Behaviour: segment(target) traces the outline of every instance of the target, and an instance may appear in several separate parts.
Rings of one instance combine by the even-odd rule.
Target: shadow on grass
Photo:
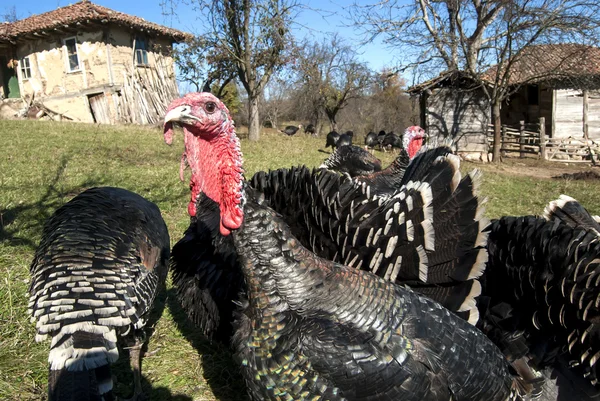
[[[88,180],[76,186],[65,188],[59,185],[71,156],[63,155],[60,160],[57,170],[53,177],[47,185],[44,194],[36,201],[28,201],[24,200],[14,207],[4,209],[0,209],[0,241],[7,241],[10,246],[25,245],[34,250],[38,245],[29,238],[17,236],[17,232],[22,231],[26,232],[36,228],[42,229],[46,220],[52,215],[57,208],[61,206],[69,199],[90,187],[102,185],[102,182],[95,180]],[[12,229],[7,228],[18,219],[23,223]]]
[[[26,246],[34,251],[38,245],[26,234],[37,231],[41,232],[47,219],[60,207],[77,195],[90,188],[101,186],[120,186],[112,182],[107,182],[107,178],[100,178],[88,179],[75,185],[67,187],[64,183],[64,175],[72,156],[68,155],[63,155],[58,163],[58,167],[53,177],[46,185],[44,193],[36,200],[23,198],[19,204],[12,207],[3,208],[0,204],[0,242],[6,242],[12,246]],[[154,203],[178,201],[187,190],[183,189],[179,192],[152,199]],[[156,192],[153,187],[147,187],[148,192]]]
[[[176,297],[175,288],[168,290],[167,302],[174,321],[177,328],[196,350],[201,357],[204,378],[210,387],[213,393],[218,400],[225,401],[248,401],[247,391],[241,375],[240,368],[235,363],[232,350],[217,342],[212,343],[203,336],[200,330],[196,329],[183,310]]]
[[[120,348],[120,357],[117,363],[112,366],[112,372],[118,379],[115,388],[117,395],[128,397],[132,395],[134,386],[133,383],[133,373],[131,369],[128,352]],[[142,357],[141,365],[142,377],[142,389],[144,394],[148,400],[183,401],[193,401],[191,397],[180,394],[173,394],[170,389],[163,387],[154,387],[144,374],[144,361],[145,357]],[[143,347],[143,356],[148,350],[148,343],[151,337],[154,333],[156,324],[163,314],[166,305],[167,295],[166,287],[162,285],[155,299],[153,307],[150,313],[145,327],[146,333],[146,340]],[[160,358],[160,350],[156,350],[159,351],[155,357]]]

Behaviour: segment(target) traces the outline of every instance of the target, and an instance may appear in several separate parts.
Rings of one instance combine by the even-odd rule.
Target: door
[[[99,94],[89,95],[88,98],[92,115],[94,122],[105,124],[111,124],[110,113],[106,97],[104,93]]]
[[[16,70],[8,66],[8,59],[4,56],[0,56],[0,84],[3,97],[8,98],[20,98],[20,92]]]

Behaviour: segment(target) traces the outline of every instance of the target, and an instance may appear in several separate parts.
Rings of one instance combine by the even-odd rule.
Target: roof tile
[[[23,35],[28,34],[62,28],[79,23],[85,24],[91,22],[112,23],[129,26],[135,29],[148,31],[155,34],[168,36],[177,41],[182,41],[191,36],[191,34],[150,22],[138,17],[116,11],[93,3],[88,0],[84,0],[74,4],[56,9],[48,12],[36,15],[11,23],[4,23],[0,25],[0,42],[5,41],[14,41]]]

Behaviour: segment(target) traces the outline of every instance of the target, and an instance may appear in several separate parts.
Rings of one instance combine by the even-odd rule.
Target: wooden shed
[[[543,116],[546,122],[546,135],[551,138],[582,137],[600,138],[600,48],[573,44],[534,45],[526,49],[512,65],[509,82],[512,94],[501,105],[501,121],[503,125],[518,128],[522,120],[529,126],[537,125]],[[491,119],[491,107],[481,87],[476,85],[466,73],[456,71],[442,73],[437,77],[410,88],[408,92],[418,99],[422,125],[432,135],[456,138],[459,151],[472,152],[487,152],[487,132]],[[484,76],[491,80],[496,71],[492,68]]]

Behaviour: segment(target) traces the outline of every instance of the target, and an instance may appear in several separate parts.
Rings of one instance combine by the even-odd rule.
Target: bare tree
[[[179,69],[178,79],[191,85],[198,91],[210,91],[218,97],[223,97],[225,89],[228,85],[237,75],[237,69],[235,63],[228,57],[228,53],[221,47],[215,46],[215,42],[207,40],[204,36],[195,36],[173,50],[174,60]]]
[[[298,58],[296,65],[299,74],[299,78],[306,101],[313,105],[313,119],[317,121],[317,128],[320,128],[320,114],[324,113],[328,119],[332,130],[337,130],[337,124],[336,117],[339,111],[345,107],[350,99],[357,98],[367,90],[371,77],[370,71],[365,63],[359,61],[356,53],[352,48],[341,41],[335,34],[330,40],[325,39],[322,43],[306,43]]]
[[[385,43],[402,51],[404,61],[401,69],[413,68],[416,76],[430,76],[441,71],[463,71],[484,91],[491,105],[494,128],[494,161],[499,161],[501,132],[500,108],[502,101],[518,88],[511,76],[513,67],[524,54],[524,50],[534,44],[564,42],[586,43],[597,39],[600,22],[600,3],[586,0],[415,0],[403,4],[395,0],[383,0],[374,5],[366,6],[355,5],[351,12],[354,19],[370,38],[381,36]]]
[[[290,28],[299,7],[295,0],[189,0],[189,2],[201,16],[199,20],[203,21],[205,31],[201,36],[201,40],[209,52],[216,52],[221,60],[226,60],[233,65],[238,79],[247,93],[249,117],[249,139],[258,140],[260,135],[259,100],[264,89],[273,74],[289,60],[288,54],[293,48],[293,39]],[[220,70],[213,66],[214,71]]]
[[[0,18],[2,22],[6,22],[11,23],[17,21],[19,18],[16,11],[16,7],[14,5],[11,7],[5,7],[4,11],[1,16]]]
[[[261,112],[263,115],[263,126],[267,121],[272,128],[277,128],[281,117],[285,116],[289,116],[291,109],[291,102],[293,91],[292,84],[292,80],[289,75],[289,71],[285,68],[284,70],[274,75],[265,89],[261,102],[262,103]]]

